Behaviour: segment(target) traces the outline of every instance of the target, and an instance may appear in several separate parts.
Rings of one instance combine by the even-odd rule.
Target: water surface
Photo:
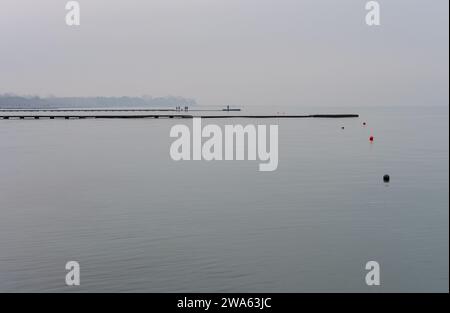
[[[241,161],[225,162],[174,162],[169,158],[170,128],[177,123],[191,124],[191,120],[64,120],[0,121],[0,292],[105,291],[136,292],[388,292],[448,291],[449,185],[448,107],[400,108],[352,108],[326,113],[361,113],[360,119],[245,120],[209,120],[204,123],[231,124],[241,123],[279,124],[279,166],[276,172],[258,172],[258,162]],[[81,264],[81,287],[65,287],[65,262],[75,260]],[[381,287],[368,287],[365,283],[365,262],[377,260],[381,266]],[[382,178],[388,172],[392,178],[390,185],[384,184]],[[370,135],[376,136],[373,145],[367,140]],[[299,113],[324,113],[298,109]]]

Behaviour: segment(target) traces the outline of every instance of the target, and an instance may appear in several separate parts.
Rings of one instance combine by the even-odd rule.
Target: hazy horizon
[[[229,104],[235,106],[267,105],[354,106],[387,105],[443,105],[448,103],[448,53],[448,1],[402,0],[396,2],[381,0],[381,26],[369,27],[364,22],[366,1],[354,0],[337,1],[255,0],[193,0],[111,1],[101,0],[91,1],[81,0],[81,27],[70,27],[65,24],[65,1],[51,0],[2,0],[0,15],[0,36],[2,43],[0,62],[0,94],[11,93],[22,95],[34,94],[43,97],[52,93],[59,97],[132,96],[151,95],[157,97],[175,95],[196,100],[198,105],[220,106]]]

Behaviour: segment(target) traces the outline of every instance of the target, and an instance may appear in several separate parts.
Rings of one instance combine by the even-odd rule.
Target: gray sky
[[[376,105],[427,105],[448,103],[448,42],[449,0],[381,0],[381,27],[370,27],[365,24],[365,0],[81,0],[81,26],[77,28],[65,26],[65,0],[0,0],[0,93],[30,94],[68,96],[176,95],[195,98],[202,105]]]

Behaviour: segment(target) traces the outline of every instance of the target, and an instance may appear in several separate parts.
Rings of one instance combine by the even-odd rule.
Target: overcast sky
[[[448,103],[448,46],[449,0],[381,0],[381,27],[370,27],[365,24],[365,0],[81,0],[81,27],[68,27],[65,23],[65,0],[0,0],[0,93],[7,93],[70,96],[175,95],[195,98],[202,105],[364,105],[427,105]]]

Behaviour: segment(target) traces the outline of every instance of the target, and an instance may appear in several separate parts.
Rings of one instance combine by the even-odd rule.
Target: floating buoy
[[[345,129],[346,128],[342,126],[341,129]]]
[[[370,136],[369,139],[372,143],[374,140],[374,136]]]
[[[366,122],[363,122],[363,125],[366,126]]]
[[[386,174],[386,175],[383,176],[383,180],[385,183],[389,183],[390,181],[390,176]]]

